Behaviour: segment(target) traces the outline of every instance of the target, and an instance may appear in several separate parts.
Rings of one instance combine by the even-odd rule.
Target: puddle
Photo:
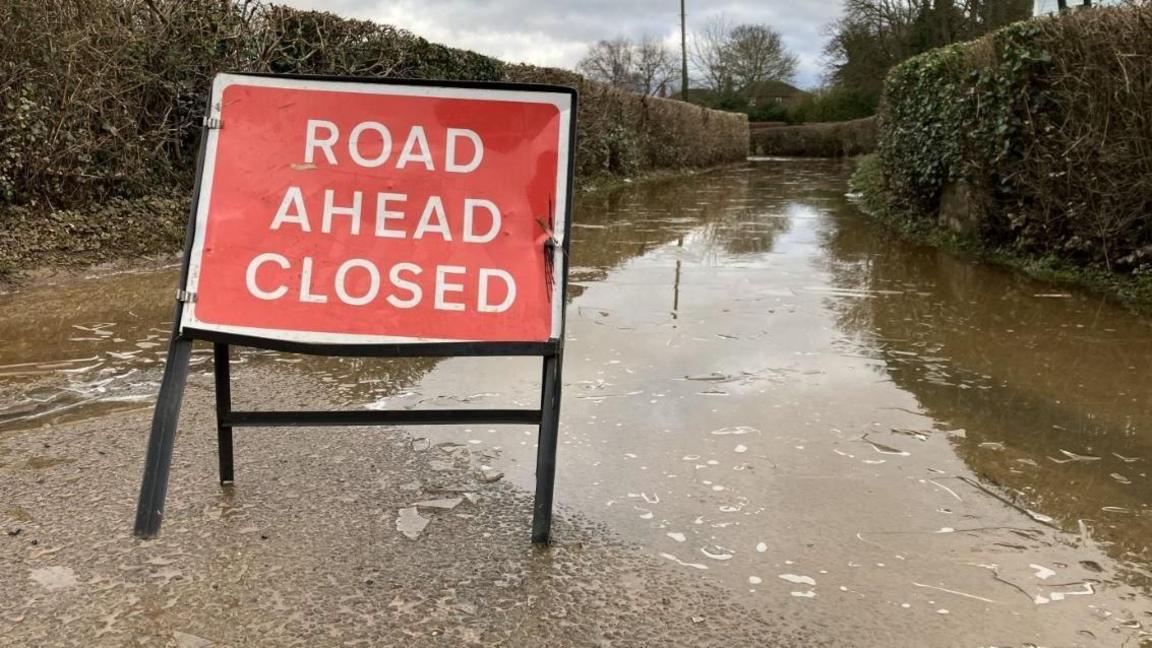
[[[176,279],[176,268],[166,268],[157,271],[75,279],[0,296],[0,432],[48,426],[114,411],[149,408],[159,383],[170,332],[171,298]],[[385,403],[435,364],[433,359],[382,360],[359,358],[314,358],[247,349],[235,349],[232,356],[239,372],[246,363],[274,363],[316,376],[345,404]],[[196,348],[191,363],[193,372],[211,372],[211,349],[205,345]]]
[[[400,509],[395,525],[397,530],[409,539],[414,540],[418,539],[431,520],[420,515],[417,508],[414,506]]]
[[[71,568],[58,566],[40,568],[32,569],[28,577],[49,592],[54,592],[69,589],[77,586],[79,582],[75,573]]]

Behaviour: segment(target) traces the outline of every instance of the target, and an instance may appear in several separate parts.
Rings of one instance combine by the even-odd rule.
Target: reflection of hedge
[[[935,218],[943,193],[954,186],[965,185],[969,211],[975,214],[980,236],[989,243],[1080,262],[1100,263],[1123,271],[1152,272],[1152,4],[1141,7],[1099,8],[1014,25],[974,42],[933,51],[900,64],[888,77],[880,115],[879,160],[885,205],[894,213],[910,219]]]
[[[438,45],[393,27],[257,3],[222,0],[73,0],[54,2],[11,0],[0,4],[0,204],[43,204],[63,209],[110,198],[152,195],[160,188],[187,186],[193,166],[206,91],[215,71],[234,70],[454,79],[546,81],[578,86],[582,93],[577,171],[581,174],[610,173],[624,175],[657,168],[702,166],[743,159],[748,148],[745,117],[705,110],[685,104],[624,94],[562,71],[509,65],[490,57]]]
[[[876,144],[876,122],[874,117],[842,122],[814,123],[791,126],[763,126],[751,124],[750,146],[753,155],[776,156],[837,157],[862,155],[874,151]]]

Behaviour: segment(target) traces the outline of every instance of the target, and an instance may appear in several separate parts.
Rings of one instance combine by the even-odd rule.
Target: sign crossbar
[[[231,411],[218,421],[220,425],[231,427],[277,427],[301,425],[314,426],[347,426],[403,424],[438,425],[469,424],[540,424],[542,417],[541,410],[515,409],[447,409],[443,410],[393,410],[341,411]]]

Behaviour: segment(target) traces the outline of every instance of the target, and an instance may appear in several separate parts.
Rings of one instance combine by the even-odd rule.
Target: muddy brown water
[[[572,283],[557,496],[560,504],[603,521],[671,566],[727,584],[753,606],[806,606],[816,627],[837,627],[845,614],[864,619],[890,645],[1143,645],[1152,616],[1149,600],[1152,522],[1152,321],[1092,296],[898,240],[863,216],[846,192],[851,163],[765,160],[740,168],[580,198],[573,233]],[[15,459],[3,451],[4,434],[39,428],[49,440],[57,423],[150,406],[162,368],[176,269],[171,268],[69,279],[0,296],[0,467]],[[235,393],[244,401],[244,364],[255,363],[310,377],[350,408],[531,405],[539,372],[535,361],[476,359],[390,361],[306,357],[238,349]],[[414,435],[476,446],[517,485],[531,487],[535,432],[512,426],[412,429]],[[940,639],[926,644],[906,634],[911,626]],[[195,355],[198,371],[208,371],[208,347]],[[309,404],[254,403],[273,408]]]

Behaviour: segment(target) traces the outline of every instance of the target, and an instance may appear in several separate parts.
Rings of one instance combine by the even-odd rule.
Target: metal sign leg
[[[217,342],[213,345],[214,355],[214,364],[219,468],[221,485],[234,482],[233,453],[233,435],[231,425],[224,422],[231,416],[231,396],[229,350],[229,345]]]
[[[144,473],[138,503],[134,532],[137,537],[152,538],[158,533],[162,521],[173,447],[181,405],[188,373],[192,344],[190,339],[175,336],[170,344],[162,381],[153,418]]]
[[[561,355],[554,354],[543,357],[542,415],[539,429],[536,478],[536,486],[532,530],[532,543],[540,545],[549,544],[553,509],[553,499],[555,479],[560,400],[561,370]]]

